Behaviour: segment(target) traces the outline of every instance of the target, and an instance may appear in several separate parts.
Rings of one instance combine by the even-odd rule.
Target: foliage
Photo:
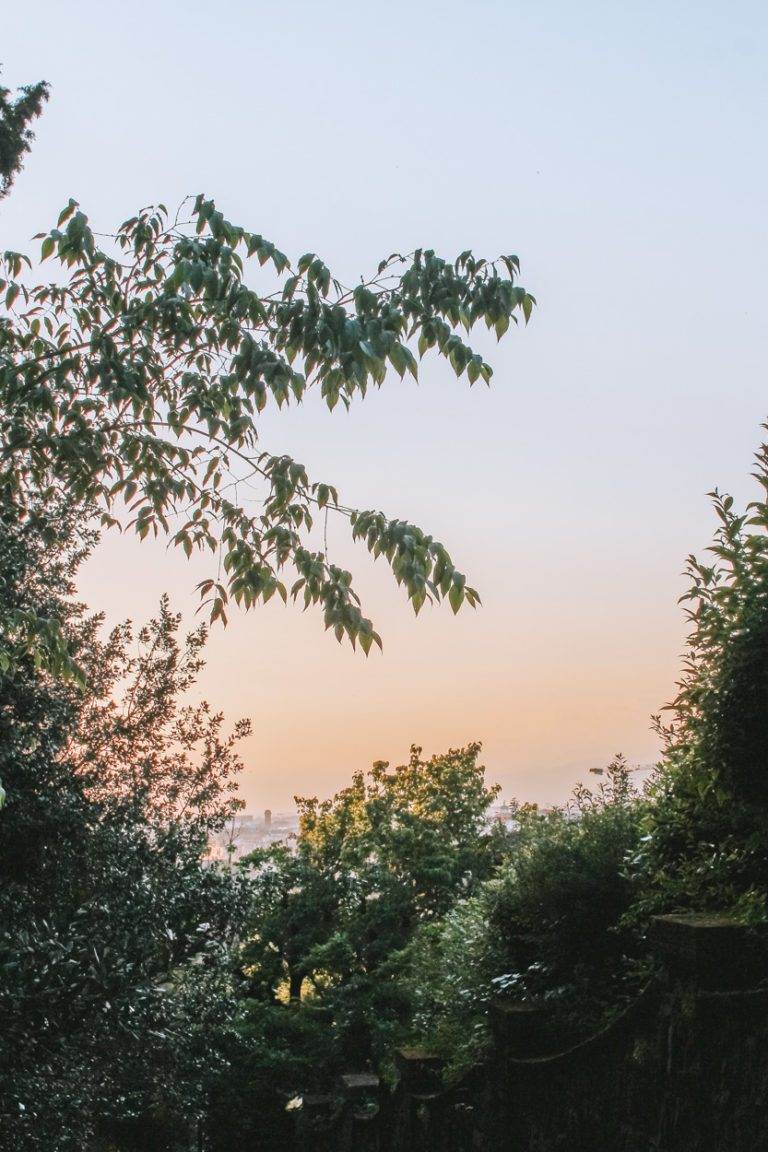
[[[471,884],[487,866],[488,838],[484,835],[487,810],[500,788],[484,785],[484,767],[477,762],[482,745],[475,743],[423,760],[420,747],[412,746],[409,761],[390,771],[388,762],[376,761],[367,777],[356,772],[350,787],[323,803],[314,798],[298,798],[301,840],[317,859],[353,868],[360,877],[369,870],[375,882],[386,881],[407,894],[416,918],[434,917],[451,905],[458,890]]]
[[[768,446],[761,447],[755,474],[763,492],[743,513],[736,512],[731,497],[711,493],[719,524],[707,563],[688,557],[689,590],[684,597],[692,629],[670,724],[655,723],[664,741],[664,757],[643,798],[633,796],[624,762],[619,758],[611,767],[606,785],[595,796],[581,788],[571,809],[545,814],[522,807],[516,846],[496,878],[439,922],[420,929],[407,950],[417,1033],[448,1056],[455,1072],[473,1064],[487,1042],[487,1004],[499,994],[532,999],[551,1008],[560,1042],[614,1011],[647,968],[644,936],[652,913],[680,910],[732,910],[750,920],[768,919],[768,763],[768,536]]]
[[[301,1092],[326,1091],[342,1068],[338,1060],[333,1031],[311,1006],[301,1004],[277,1005],[251,998],[241,1004],[235,1028],[230,1030],[222,1049],[226,1064],[225,1070],[213,1069],[206,1085],[206,1145],[213,1152],[238,1152],[245,1147],[280,1149],[293,1146],[294,1120],[286,1110],[287,1102]]]
[[[510,861],[495,883],[494,904],[489,927],[507,956],[505,980],[497,982],[502,991],[526,998],[543,999],[565,1010],[582,1003],[596,1013],[614,1002],[625,975],[624,962],[634,943],[618,924],[630,902],[632,891],[626,867],[628,856],[637,846],[642,805],[633,787],[625,760],[619,756],[606,769],[606,779],[594,793],[583,786],[575,790],[573,803],[567,808],[546,813],[521,809],[521,836]]]
[[[529,320],[535,301],[517,282],[520,267],[514,255],[489,263],[464,252],[452,263],[425,249],[384,259],[370,278],[346,289],[314,253],[291,263],[271,242],[227,221],[210,200],[198,195],[171,218],[164,207],[144,209],[111,236],[98,236],[73,200],[41,243],[41,260],[58,260],[52,283],[37,283],[31,260],[14,251],[3,255],[0,290],[0,769],[10,797],[0,830],[0,1016],[0,1121],[3,1145],[31,1152],[74,1152],[101,1138],[128,1148],[169,1149],[187,1138],[186,1123],[208,1112],[209,1137],[220,1117],[223,1145],[263,1135],[265,1114],[277,1139],[286,1124],[280,1095],[299,1082],[310,1085],[353,1051],[365,1059],[376,1050],[371,1034],[393,1035],[404,1012],[393,959],[418,925],[435,919],[491,872],[497,853],[482,820],[494,792],[484,788],[476,745],[424,762],[415,748],[408,764],[389,773],[384,763],[326,805],[304,799],[297,851],[278,848],[253,858],[251,873],[205,864],[206,838],[236,810],[237,745],[248,725],[225,732],[222,715],[182,703],[201,667],[205,628],[180,641],[180,621],[163,599],[158,617],[136,633],[128,622],[102,639],[102,623],[74,601],[74,573],[96,539],[84,523],[165,535],[189,557],[195,549],[214,553],[216,575],[199,585],[213,621],[226,621],[230,601],[248,608],[275,595],[322,607],[326,627],[368,652],[380,639],[361,608],[350,574],[332,563],[314,535],[317,514],[339,513],[375,559],[383,555],[417,613],[425,602],[447,599],[453,611],[479,599],[442,544],[406,521],[346,506],[332,485],[311,480],[302,464],[261,447],[259,417],[268,404],[299,403],[314,386],[331,410],[383,385],[388,367],[418,377],[417,357],[435,348],[468,383],[490,382],[491,368],[460,335],[482,321],[501,339],[512,321]],[[15,101],[0,87],[0,195],[6,194],[32,140],[29,125],[49,93],[44,83],[23,90]],[[248,905],[250,934],[237,967],[230,960]]]
[[[8,194],[15,178],[21,170],[24,158],[30,148],[34,137],[29,124],[41,114],[43,105],[49,95],[49,87],[44,81],[31,85],[22,87],[14,100],[10,90],[0,85],[0,200]]]
[[[498,839],[485,829],[486,812],[498,789],[484,786],[484,770],[477,762],[480,746],[475,744],[424,760],[415,746],[407,763],[391,771],[387,762],[377,762],[367,777],[357,772],[350,787],[323,803],[314,798],[299,799],[300,828],[294,852],[283,846],[253,854],[249,862],[254,871],[251,928],[242,958],[253,995],[268,1000],[303,999],[330,1012],[337,1039],[337,1050],[358,1065],[384,1057],[401,1029],[409,1007],[398,977],[398,956],[420,924],[436,920],[492,873],[498,858]]]
[[[86,783],[88,796],[102,802],[136,807],[147,820],[169,826],[192,817],[198,830],[220,830],[228,816],[244,805],[237,797],[237,773],[241,766],[235,745],[250,733],[250,721],[240,720],[229,735],[223,735],[223,713],[212,713],[206,701],[196,705],[182,703],[204,665],[205,626],[199,627],[180,644],[177,636],[182,616],[171,612],[167,595],[161,599],[159,615],[135,634],[129,621],[114,629],[105,643],[100,643],[96,634],[97,619],[90,622],[87,655],[81,657],[89,689],[82,701],[79,727],[67,744],[66,755],[73,769]]]
[[[340,284],[320,258],[308,252],[294,264],[267,239],[228,221],[202,194],[184,203],[172,219],[163,206],[143,210],[106,239],[96,234],[74,200],[62,212],[56,228],[42,238],[41,258],[56,257],[65,278],[60,283],[26,284],[27,256],[7,252],[0,286],[5,312],[0,318],[0,493],[3,504],[24,511],[32,498],[47,502],[60,496],[101,507],[102,524],[116,526],[127,521],[140,538],[163,532],[189,556],[196,548],[218,554],[218,574],[199,585],[213,620],[224,620],[230,599],[245,607],[289,594],[288,572],[295,574],[290,596],[322,607],[326,627],[368,650],[380,639],[360,607],[350,573],[334,565],[310,537],[315,515],[331,510],[348,517],[353,535],[376,557],[383,555],[417,612],[425,601],[447,599],[454,611],[479,599],[441,544],[407,521],[344,506],[332,484],[311,481],[303,465],[259,447],[259,416],[268,404],[298,403],[315,386],[330,408],[348,404],[384,382],[388,364],[401,376],[419,371],[408,341],[417,339],[420,356],[433,348],[471,382],[490,379],[492,369],[458,334],[482,321],[500,337],[520,315],[527,321],[535,301],[516,281],[519,265],[514,255],[490,264],[466,251],[449,263],[428,250],[385,258],[372,276],[349,289]]]
[[[732,909],[754,919],[768,918],[768,759],[768,535],[768,446],[763,445],[757,454],[755,476],[763,492],[739,514],[730,496],[710,493],[719,523],[710,552],[714,559],[710,564],[689,556],[687,570],[692,584],[683,598],[691,625],[683,676],[671,708],[673,719],[668,725],[655,721],[664,742],[664,755],[653,791],[654,804],[648,815],[646,835],[635,862],[642,893],[635,912],[643,920],[653,911],[683,909]]]
[[[211,1040],[213,1019],[223,1028],[236,1011],[231,992],[211,1000],[211,988],[227,983],[222,959],[245,909],[244,879],[203,864],[209,828],[220,826],[234,808],[228,777],[240,767],[234,746],[203,706],[193,712],[179,705],[178,695],[197,674],[203,635],[197,632],[184,644],[177,640],[179,621],[165,606],[142,634],[147,644],[137,658],[129,654],[130,629],[120,628],[104,644],[98,640],[98,623],[71,600],[72,577],[88,541],[77,538],[78,511],[62,508],[45,520],[46,532],[35,532],[7,512],[0,523],[0,565],[6,590],[21,604],[61,620],[66,640],[86,673],[86,693],[70,679],[53,678],[27,655],[0,677],[0,767],[9,787],[0,836],[0,1013],[4,1025],[0,1062],[0,1123],[6,1148],[53,1151],[81,1148],[99,1127],[130,1126],[154,1116],[153,1147],[163,1148],[158,1131],[199,1109],[202,1078],[220,1058]],[[174,790],[166,793],[168,771],[175,775]],[[124,675],[128,682],[116,699],[115,692]]]
[[[494,978],[504,966],[502,956],[497,954],[489,926],[494,904],[487,884],[473,897],[459,902],[442,919],[420,927],[402,954],[403,977],[411,1010],[409,1024],[414,1039],[448,1060],[447,1074],[451,1078],[459,1076],[474,1066],[484,1056],[489,1044],[488,1007],[495,990]]]
[[[579,786],[569,807],[542,812],[534,806],[517,807],[515,841],[496,876],[470,899],[456,906],[443,921],[418,932],[407,952],[414,1005],[414,1024],[418,1037],[447,1055],[454,1073],[474,1063],[488,1041],[487,1010],[491,999],[502,995],[547,1005],[553,1015],[561,1043],[569,1034],[582,1035],[623,999],[633,972],[629,962],[639,949],[632,930],[621,923],[633,896],[626,868],[627,856],[637,848],[643,804],[632,787],[626,762],[617,756],[596,793]]]

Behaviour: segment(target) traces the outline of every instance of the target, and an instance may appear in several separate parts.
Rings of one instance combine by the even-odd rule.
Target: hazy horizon
[[[0,210],[2,247],[36,251],[30,236],[52,225],[69,196],[78,198],[99,229],[109,230],[144,204],[205,190],[230,218],[269,237],[292,257],[313,249],[347,282],[392,251],[431,245],[443,255],[518,253],[524,284],[540,302],[529,327],[479,344],[496,370],[490,390],[456,381],[448,364],[427,359],[419,386],[394,379],[348,414],[326,412],[316,397],[288,413],[265,412],[263,442],[304,462],[314,476],[336,483],[344,501],[413,520],[445,542],[484,600],[480,611],[425,608],[417,620],[387,572],[350,544],[342,524],[328,528],[332,554],[351,570],[385,646],[367,660],[324,633],[319,614],[270,604],[213,631],[199,692],[230,718],[252,717],[242,789],[249,810],[288,811],[294,793],[328,795],[377,758],[402,763],[412,742],[430,754],[480,738],[489,779],[502,783],[503,796],[562,803],[578,778],[622,750],[632,762],[653,762],[659,749],[649,720],[673,695],[686,628],[679,598],[686,554],[704,550],[715,528],[706,493],[717,485],[743,503],[752,494],[751,463],[766,413],[766,155],[762,143],[767,94],[768,13],[763,5],[558,3],[392,4],[219,3],[104,4],[42,0],[32,23],[23,7],[4,13],[2,84],[12,87],[46,78],[53,89],[24,172]],[[195,584],[208,567],[156,544],[108,534],[81,573],[80,595],[111,622],[149,617],[163,592],[195,624]]]

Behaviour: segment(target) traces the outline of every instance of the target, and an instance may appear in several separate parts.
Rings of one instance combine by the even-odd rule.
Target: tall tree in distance
[[[253,902],[243,950],[244,968],[253,996],[268,1001],[288,994],[294,1003],[303,997],[333,1013],[335,1042],[358,1067],[386,1048],[407,1013],[396,978],[399,951],[406,947],[420,925],[435,921],[487,880],[499,863],[502,842],[497,830],[488,827],[487,811],[498,794],[498,786],[486,786],[477,743],[424,759],[420,748],[413,746],[408,762],[391,769],[387,762],[377,761],[368,773],[355,772],[351,785],[324,802],[312,797],[296,798],[300,822],[293,851],[280,844],[255,851],[245,863],[251,867]]]
[[[20,88],[14,99],[10,90],[0,85],[0,199],[5,198],[22,167],[24,158],[30,149],[34,135],[30,127],[31,122],[40,116],[44,102],[49,98],[49,86],[45,81]]]

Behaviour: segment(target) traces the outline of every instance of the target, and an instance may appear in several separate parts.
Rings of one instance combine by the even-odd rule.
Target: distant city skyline
[[[231,817],[228,825],[237,827],[242,825],[272,828],[278,828],[289,823],[298,823],[298,810],[295,804],[288,806],[284,811],[260,810],[246,806]],[[652,773],[655,766],[653,763],[634,764],[630,763],[628,767],[631,775],[635,776],[635,783],[641,787],[643,782]],[[579,778],[574,780],[574,785],[578,783],[599,787],[600,779],[606,771],[604,767],[591,767]],[[489,806],[489,813],[508,807],[518,798],[502,794]],[[563,804],[568,804],[569,796],[564,797]],[[488,783],[495,783],[489,776]],[[597,779],[589,780],[593,774]]]
[[[482,739],[489,780],[501,782],[504,797],[563,803],[577,780],[621,750],[632,762],[653,762],[659,749],[649,718],[674,696],[686,628],[679,600],[685,555],[705,550],[715,525],[705,494],[717,485],[742,503],[752,495],[751,462],[766,412],[768,223],[765,215],[768,8],[756,2],[617,5],[606,0],[424,4],[221,0],[214,11],[195,0],[126,6],[43,0],[33,10],[11,5],[3,15],[3,84],[14,86],[45,78],[53,88],[25,169],[0,211],[3,247],[34,251],[31,235],[52,225],[70,195],[79,198],[99,229],[109,229],[150,201],[176,205],[187,193],[205,190],[230,218],[262,233],[294,257],[313,249],[348,283],[394,249],[432,246],[444,255],[518,253],[524,284],[540,301],[529,328],[476,342],[496,369],[491,389],[466,387],[445,364],[425,359],[419,385],[392,379],[349,412],[328,413],[315,396],[300,409],[263,414],[264,445],[293,454],[317,477],[337,483],[344,501],[406,517],[442,539],[484,599],[478,612],[424,608],[417,621],[387,572],[350,543],[344,525],[328,522],[331,557],[350,569],[385,646],[367,660],[325,635],[320,615],[271,604],[213,631],[199,693],[231,720],[251,716],[241,793],[250,809],[287,811],[295,794],[329,796],[377,759],[404,762],[411,742],[431,753]],[[115,534],[106,536],[80,574],[79,595],[110,622],[147,619],[166,590],[190,627],[199,621],[195,583],[210,572],[209,563]]]

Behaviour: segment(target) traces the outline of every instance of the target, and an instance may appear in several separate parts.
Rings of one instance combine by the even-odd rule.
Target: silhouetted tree
[[[23,165],[24,158],[30,149],[34,135],[29,125],[41,114],[43,105],[49,95],[49,86],[44,80],[35,84],[21,87],[14,99],[11,90],[0,85],[0,199],[6,196]]]

